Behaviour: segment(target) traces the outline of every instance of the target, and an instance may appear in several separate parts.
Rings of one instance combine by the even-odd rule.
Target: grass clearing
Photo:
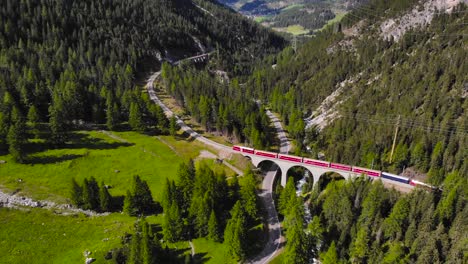
[[[308,34],[310,31],[302,26],[297,24],[298,25],[291,25],[287,27],[277,28],[272,28],[275,30],[281,32],[285,32],[289,33],[293,35],[299,35]]]
[[[122,132],[78,131],[73,133],[70,144],[62,148],[54,149],[46,149],[45,143],[40,140],[31,141],[30,164],[18,164],[13,162],[10,155],[0,156],[6,163],[0,165],[0,188],[10,190],[19,190],[21,194],[36,199],[46,199],[61,203],[68,203],[70,183],[72,177],[81,183],[84,178],[93,176],[99,181],[112,186],[110,191],[113,196],[124,195],[131,184],[133,176],[137,174],[143,179],[147,181],[155,199],[159,198],[165,178],[176,179],[178,164],[185,159],[198,157],[201,150],[207,148],[200,142],[185,138],[181,135],[175,136],[150,136],[132,132]],[[121,247],[121,237],[126,233],[133,233],[133,225],[136,218],[117,213],[98,217],[87,217],[83,215],[58,215],[51,211],[38,208],[12,209],[0,208],[0,263],[31,263],[31,258],[36,263],[79,263],[84,261],[83,251],[88,250],[93,252],[92,257],[97,259],[97,263],[107,263],[104,259],[104,254],[114,248]],[[225,253],[225,245],[198,238],[201,242],[196,247],[196,260],[207,260],[211,263],[229,263],[230,259]],[[208,163],[215,172],[225,172],[228,177],[236,174],[228,168],[212,159],[202,159],[198,162]],[[183,254],[190,254],[190,247],[187,240],[173,244],[167,244],[172,249],[185,250]],[[160,214],[146,218],[148,223],[160,225],[164,216]]]
[[[290,10],[296,8],[302,8],[306,5],[302,4],[293,4],[291,5],[290,5],[286,7],[281,10],[282,12],[285,11]]]
[[[166,178],[175,179],[179,163],[185,159],[197,157],[203,146],[198,142],[189,142],[185,139],[166,136],[153,137],[133,132],[113,132],[113,134],[129,142],[125,143],[97,131],[80,131],[73,134],[72,143],[63,148],[55,149],[40,150],[44,143],[40,142],[34,142],[32,147],[38,151],[31,154],[32,164],[18,164],[13,162],[10,155],[0,156],[0,159],[8,161],[0,166],[0,185],[10,190],[20,190],[24,195],[37,199],[46,199],[62,203],[68,202],[69,190],[71,179],[75,178],[80,184],[86,177],[94,176],[98,181],[112,186],[111,194],[115,196],[124,195],[131,184],[134,175],[139,175],[142,179],[147,181],[156,200],[158,200],[162,186]],[[21,183],[17,180],[21,178]]]
[[[134,218],[115,213],[108,216],[98,217],[87,217],[83,215],[67,216],[57,215],[47,210],[35,208],[24,211],[0,208],[0,251],[0,263],[84,263],[83,251],[88,250],[92,252],[91,257],[96,258],[96,263],[107,263],[103,257],[106,252],[121,245],[121,238],[124,233],[132,231]]]
[[[332,11],[335,13],[335,18],[332,19],[328,21],[327,22],[323,27],[315,31],[321,31],[328,27],[329,26],[337,22],[341,21],[341,20],[347,13],[346,11],[340,10],[336,10]]]

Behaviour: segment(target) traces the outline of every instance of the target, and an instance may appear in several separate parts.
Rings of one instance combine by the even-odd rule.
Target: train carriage
[[[364,174],[368,176],[376,177],[380,177],[381,172],[376,170],[373,170],[365,168],[353,166],[352,168],[352,172],[358,173],[360,174]]]
[[[381,174],[383,179],[384,178],[390,180],[399,182],[407,184],[409,184],[409,178],[402,176],[397,175],[386,172],[382,172]]]
[[[304,164],[316,166],[320,167],[324,167],[328,168],[330,166],[330,162],[318,160],[304,158],[303,161]]]
[[[289,161],[298,163],[302,163],[302,159],[304,158],[300,157],[294,156],[289,155],[279,154],[278,157],[281,160]]]
[[[264,157],[273,158],[277,158],[278,156],[278,154],[273,152],[261,151],[255,150],[255,155],[261,156]]]
[[[351,171],[352,167],[348,165],[336,163],[330,163],[330,168],[338,169],[340,170],[347,171]]]

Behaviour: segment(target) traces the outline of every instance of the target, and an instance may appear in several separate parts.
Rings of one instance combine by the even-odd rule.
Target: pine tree
[[[130,253],[127,264],[138,264],[142,263],[143,259],[142,258],[142,251],[141,246],[142,248],[141,228],[139,223],[138,222],[134,225],[136,225],[135,229],[135,233],[132,236],[130,246]]]
[[[146,181],[141,180],[141,179],[137,174],[134,178],[134,191],[133,196],[137,207],[140,213],[149,213],[153,210],[154,204],[154,203],[151,192],[148,185]]]
[[[163,232],[164,238],[166,241],[173,242],[179,241],[182,237],[183,232],[184,228],[182,218],[180,214],[180,210],[176,202],[173,202],[169,208],[170,209],[166,211],[164,215],[163,228]]]
[[[137,206],[136,208],[135,200],[133,196],[129,190],[128,189],[124,200],[123,212],[131,216],[133,216],[137,215],[138,211]]]
[[[27,143],[25,124],[21,118],[11,125],[8,131],[7,138],[7,142],[9,146],[8,149],[14,160],[19,163],[23,163],[26,158],[25,147],[26,141]]]
[[[35,138],[38,138],[40,133],[39,134],[38,124],[40,120],[38,113],[38,111],[35,105],[32,105],[29,109],[27,117],[31,131]]]
[[[152,249],[152,243],[149,225],[148,224],[145,220],[144,217],[140,222],[141,230],[142,228],[141,237],[141,259],[143,264],[149,264],[153,263],[153,258],[154,260]]]
[[[326,253],[320,255],[320,259],[322,264],[335,264],[339,263],[338,255],[336,249],[335,243],[334,240]]]
[[[55,103],[49,107],[49,124],[51,132],[50,139],[51,143],[55,145],[61,145],[65,143],[68,137],[65,116],[63,108],[61,104],[59,103]]]
[[[7,117],[9,115],[5,115],[1,110],[0,113],[0,150],[6,149],[7,147],[7,136],[9,129],[9,121]]]
[[[109,130],[113,130],[115,129],[117,124],[118,124],[118,105],[114,102],[114,98],[112,95],[112,93],[108,92],[108,94],[106,102],[107,109],[106,114],[106,125]]]
[[[240,192],[241,199],[246,212],[252,220],[256,219],[258,216],[258,197],[256,193],[256,182],[255,177],[252,171],[250,170],[245,173],[242,183],[241,187]]]
[[[221,234],[220,234],[218,221],[216,216],[214,210],[212,210],[211,213],[208,223],[208,238],[216,242],[220,242],[221,240]]]
[[[291,208],[288,213],[285,217],[284,225],[287,229],[286,237],[287,241],[285,252],[284,263],[307,263],[310,256],[309,256],[307,248],[307,238],[305,233],[303,229],[304,227],[304,211],[302,198],[298,197],[293,197],[290,203]]]
[[[132,129],[136,131],[142,132],[146,129],[145,128],[143,121],[142,114],[140,108],[138,104],[134,102],[133,101],[130,105],[129,119],[129,123]]]
[[[189,162],[184,162],[179,165],[178,174],[178,188],[181,193],[181,209],[183,213],[187,213],[190,206],[192,196],[193,192],[194,184],[195,173],[193,169],[193,160],[189,160]]]
[[[285,216],[286,215],[287,215],[290,208],[290,201],[296,197],[296,188],[294,184],[294,180],[293,177],[290,177],[287,182],[286,186],[285,187],[282,191],[279,200],[278,208],[279,206],[279,212]]]
[[[172,116],[171,116],[169,124],[169,132],[171,136],[175,136],[177,133],[178,128],[177,121],[177,120],[174,115]]]
[[[228,220],[224,235],[224,243],[227,245],[229,254],[237,261],[242,260],[245,258],[246,251],[245,247],[246,231],[246,224],[245,213],[240,202],[237,202],[231,211],[231,219]]]
[[[84,181],[83,188],[83,209],[88,210],[99,210],[100,206],[99,187],[97,182],[95,178],[91,177],[89,180],[85,179]]]
[[[112,208],[112,197],[103,182],[102,181],[100,188],[99,196],[100,200],[100,207],[101,211],[106,212],[110,211]]]
[[[74,205],[78,207],[82,207],[83,205],[83,188],[76,182],[74,178],[72,178],[71,196],[71,200]]]

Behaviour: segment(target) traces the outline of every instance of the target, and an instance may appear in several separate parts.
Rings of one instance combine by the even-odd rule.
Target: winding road
[[[268,262],[275,257],[284,244],[285,240],[281,232],[281,225],[279,221],[273,198],[273,185],[275,177],[278,172],[278,168],[274,163],[266,173],[262,183],[262,191],[259,195],[264,206],[267,212],[267,221],[269,230],[268,241],[263,250],[259,255],[250,262],[256,264],[263,264]],[[269,110],[265,112],[272,122],[277,131],[277,135],[280,141],[280,153],[287,154],[291,148],[291,145],[286,135],[279,119]]]
[[[267,212],[266,221],[268,225],[268,241],[261,253],[257,256],[249,261],[249,263],[260,264],[268,263],[279,251],[285,240],[281,233],[281,227],[272,195],[273,191],[273,185],[275,177],[278,171],[278,169],[274,163],[266,173],[262,183],[262,191],[259,196]],[[231,147],[218,143],[204,137],[196,132],[186,124],[176,115],[158,98],[154,89],[154,81],[160,76],[161,72],[159,71],[150,76],[146,85],[150,99],[162,108],[167,117],[175,116],[178,124],[182,130],[189,134],[190,136],[204,144],[214,148],[219,151],[224,152],[231,153],[232,151]],[[288,153],[291,147],[291,146],[282,127],[281,123],[275,115],[268,110],[267,113],[277,131],[278,137],[280,141],[280,153]],[[234,171],[239,172],[239,170]]]

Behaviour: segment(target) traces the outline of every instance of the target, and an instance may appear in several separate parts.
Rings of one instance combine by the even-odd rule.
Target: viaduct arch
[[[342,176],[343,178],[348,179],[354,176],[359,176],[358,174],[348,171],[339,170],[339,169],[320,167],[310,165],[302,163],[298,163],[294,162],[277,159],[263,157],[251,154],[246,153],[242,153],[242,155],[249,158],[254,166],[258,168],[258,167],[261,162],[268,161],[276,164],[281,171],[281,184],[283,187],[286,186],[287,180],[287,173],[291,167],[302,167],[308,170],[312,175],[314,184],[318,182],[320,176],[328,172],[334,172]]]

